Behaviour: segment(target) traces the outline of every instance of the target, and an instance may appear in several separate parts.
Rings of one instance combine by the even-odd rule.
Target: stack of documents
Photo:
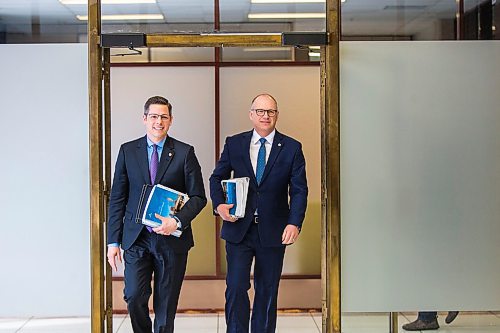
[[[225,194],[226,204],[233,204],[233,206],[229,212],[231,216],[238,218],[244,217],[245,213],[246,204],[249,184],[249,177],[243,177],[241,178],[236,178],[227,180],[223,180],[221,183]]]
[[[157,227],[161,225],[161,220],[155,217],[155,212],[161,216],[166,217],[172,217],[177,213],[178,213],[183,206],[189,199],[188,195],[180,192],[159,184],[156,184],[153,188],[149,196],[142,219],[142,224],[152,227]],[[170,234],[173,236],[180,237],[183,231],[179,229]]]

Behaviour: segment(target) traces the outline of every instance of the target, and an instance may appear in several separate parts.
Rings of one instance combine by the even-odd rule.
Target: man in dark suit
[[[164,98],[157,95],[148,99],[144,107],[143,121],[146,128],[146,136],[140,138],[122,145],[117,158],[113,183],[110,196],[108,230],[108,262],[116,271],[116,260],[121,261],[120,245],[124,252],[125,271],[124,276],[124,298],[127,303],[134,333],[152,333],[152,325],[149,315],[148,303],[151,293],[151,279],[154,271],[154,333],[170,333],[174,331],[174,321],[178,300],[187,262],[188,250],[194,245],[191,227],[191,222],[207,203],[200,166],[195,155],[193,147],[167,135],[172,121],[172,105]],[[161,226],[154,228],[147,227],[141,224],[141,212],[137,212],[142,190],[145,184],[161,184],[186,194],[190,197],[181,210],[172,217],[155,216],[163,222]],[[176,237],[170,234],[178,229],[182,231],[181,237]]]
[[[210,179],[210,193],[215,211],[224,219],[221,236],[226,242],[227,268],[225,313],[228,333],[249,332],[250,306],[248,295],[252,262],[255,258],[254,273],[254,285],[255,293],[250,330],[255,333],[275,332],[278,288],[283,264],[285,246],[294,243],[297,239],[305,216],[308,190],[307,186],[304,156],[299,142],[275,130],[278,115],[277,102],[270,94],[260,94],[252,101],[249,117],[253,125],[253,130],[227,138],[219,161]],[[244,218],[237,219],[228,213],[232,205],[226,205],[221,181],[231,177],[232,172],[234,178],[249,177],[250,181]]]

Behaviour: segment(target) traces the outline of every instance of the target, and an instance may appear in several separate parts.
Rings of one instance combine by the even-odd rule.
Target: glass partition
[[[142,32],[149,34],[160,33],[247,32],[325,31],[325,0],[222,0],[218,1],[192,0],[102,0],[102,33]],[[372,40],[376,41],[403,40],[499,39],[496,27],[499,15],[499,6],[495,0],[432,0],[408,1],[382,0],[378,1],[364,0],[342,0],[341,5],[342,40]],[[2,0],[0,8],[0,43],[65,43],[86,42],[87,0],[27,0],[22,2],[15,0]],[[283,53],[268,54],[257,59],[274,60],[284,60]],[[225,58],[233,60],[246,54],[236,51]],[[147,58],[135,58],[131,61],[145,62]]]
[[[242,32],[275,32],[298,31],[325,31],[325,1],[304,1],[262,0],[220,0],[220,15],[221,31]]]
[[[469,40],[480,39],[498,39],[498,33],[496,33],[495,17],[498,21],[499,7],[495,0],[446,0],[398,1],[388,0],[380,1],[358,0],[346,0],[341,3],[342,40],[369,40],[373,41],[412,40],[448,40],[465,39]]]

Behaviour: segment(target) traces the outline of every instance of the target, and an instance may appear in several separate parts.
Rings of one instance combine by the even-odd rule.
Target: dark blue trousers
[[[124,298],[127,303],[129,313],[134,333],[152,333],[152,325],[149,313],[148,302],[152,292],[151,283],[152,276],[154,271],[154,291],[153,304],[155,316],[154,323],[154,333],[174,333],[174,322],[180,291],[186,268],[187,258],[187,253],[179,254],[174,253],[161,238],[167,236],[162,236],[155,233],[149,233],[145,227],[133,246],[124,252],[125,271],[124,276],[125,285],[124,292]]]
[[[242,242],[237,244],[226,242],[227,273],[226,282],[226,299],[225,314],[228,333],[249,333],[250,305],[248,294],[250,287],[250,277],[252,262],[255,258],[254,273],[254,284],[255,294],[251,322],[251,333],[274,333],[276,326],[278,288],[282,270],[285,246],[277,247],[263,247],[260,242],[258,231],[258,224],[252,224]]]
[[[436,319],[437,317],[437,312],[419,312],[418,315],[418,319],[423,321],[426,322],[430,322]]]

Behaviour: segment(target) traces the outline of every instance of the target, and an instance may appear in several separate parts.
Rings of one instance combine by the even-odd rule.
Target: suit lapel
[[[244,159],[244,164],[247,168],[251,177],[250,177],[253,182],[257,183],[254,171],[251,163],[250,154],[250,148],[253,131],[249,131],[251,132],[246,132],[243,136],[242,144],[242,148]]]
[[[277,131],[276,131],[271,150],[270,155],[266,164],[263,175],[261,181],[261,185],[265,180],[266,178],[274,164],[277,158],[283,147],[283,135]]]
[[[136,156],[140,169],[142,175],[146,184],[150,184],[151,183],[150,179],[149,168],[148,156],[147,145],[147,140],[145,135],[142,139],[138,140],[137,148],[136,152]]]
[[[162,152],[159,165],[158,170],[155,181],[155,184],[160,182],[159,181],[161,180],[174,156],[175,152],[173,139],[169,137],[167,137]]]

